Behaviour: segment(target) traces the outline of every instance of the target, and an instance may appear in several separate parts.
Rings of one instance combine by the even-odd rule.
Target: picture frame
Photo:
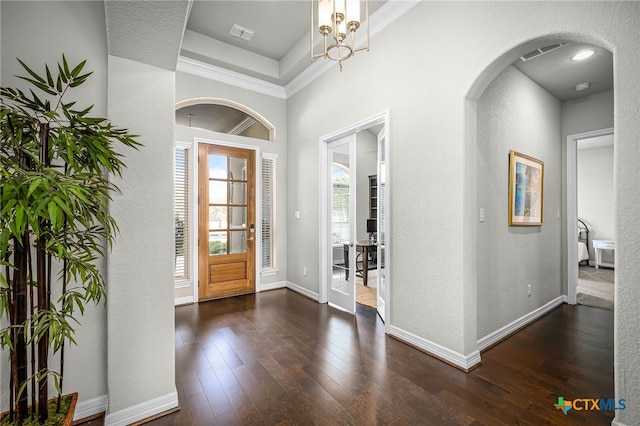
[[[510,149],[509,158],[509,211],[508,222],[509,226],[542,226],[543,222],[543,212],[544,166],[544,162],[540,160]]]

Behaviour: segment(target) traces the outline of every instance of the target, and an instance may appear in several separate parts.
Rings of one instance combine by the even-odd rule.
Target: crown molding
[[[370,16],[370,38],[380,32],[389,25],[407,12],[422,0],[388,0],[385,4],[378,9],[375,13]],[[329,69],[338,64],[334,61],[328,60],[324,61],[320,60],[316,60],[289,83],[285,87],[286,94],[287,98],[293,95],[309,84]]]
[[[313,62],[285,86],[278,85],[266,81],[189,58],[180,55],[178,60],[177,71],[183,72],[264,94],[282,99],[286,99],[301,90],[329,69],[335,66],[336,62],[328,60],[317,60]],[[389,0],[370,16],[370,37],[374,36],[418,4],[422,0]]]
[[[177,71],[183,72],[234,86],[239,87],[256,92],[283,99],[286,99],[285,87],[246,75],[182,56],[178,57]]]

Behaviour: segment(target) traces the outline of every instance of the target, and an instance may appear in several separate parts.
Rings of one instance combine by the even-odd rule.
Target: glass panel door
[[[329,203],[329,226],[330,268],[329,302],[349,312],[355,312],[355,219],[355,134],[330,143],[328,149]]]
[[[385,128],[383,128],[378,135],[378,179],[377,196],[378,204],[377,237],[378,241],[377,248],[377,299],[376,308],[382,320],[385,321],[385,305],[387,298],[387,291],[386,272],[385,265],[388,265],[388,250],[386,250],[386,243],[387,239],[386,230],[386,214],[387,210],[386,201],[386,168],[385,145]]]
[[[255,182],[254,178],[255,164],[255,151],[237,148],[201,144],[199,149],[200,157],[200,185],[199,194],[200,216],[199,223],[201,241],[205,241],[200,250],[200,284],[199,299],[207,299],[247,293],[255,291],[255,199]]]

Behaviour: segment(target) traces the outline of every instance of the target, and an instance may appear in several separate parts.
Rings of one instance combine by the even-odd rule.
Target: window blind
[[[189,181],[189,149],[185,147],[175,147],[174,193],[175,241],[175,280],[189,280],[190,276],[189,265]]]
[[[265,155],[262,159],[262,255],[262,270],[271,270],[276,269],[275,238],[276,230],[276,157]]]

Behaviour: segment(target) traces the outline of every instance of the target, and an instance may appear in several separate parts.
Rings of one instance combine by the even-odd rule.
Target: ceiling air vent
[[[525,62],[535,58],[569,44],[570,43],[560,43],[554,44],[537,49],[526,54],[520,57],[521,62]]]
[[[253,35],[254,35],[254,31],[247,28],[245,28],[236,24],[234,24],[231,29],[229,34],[236,37],[240,38],[246,41],[250,41]]]

